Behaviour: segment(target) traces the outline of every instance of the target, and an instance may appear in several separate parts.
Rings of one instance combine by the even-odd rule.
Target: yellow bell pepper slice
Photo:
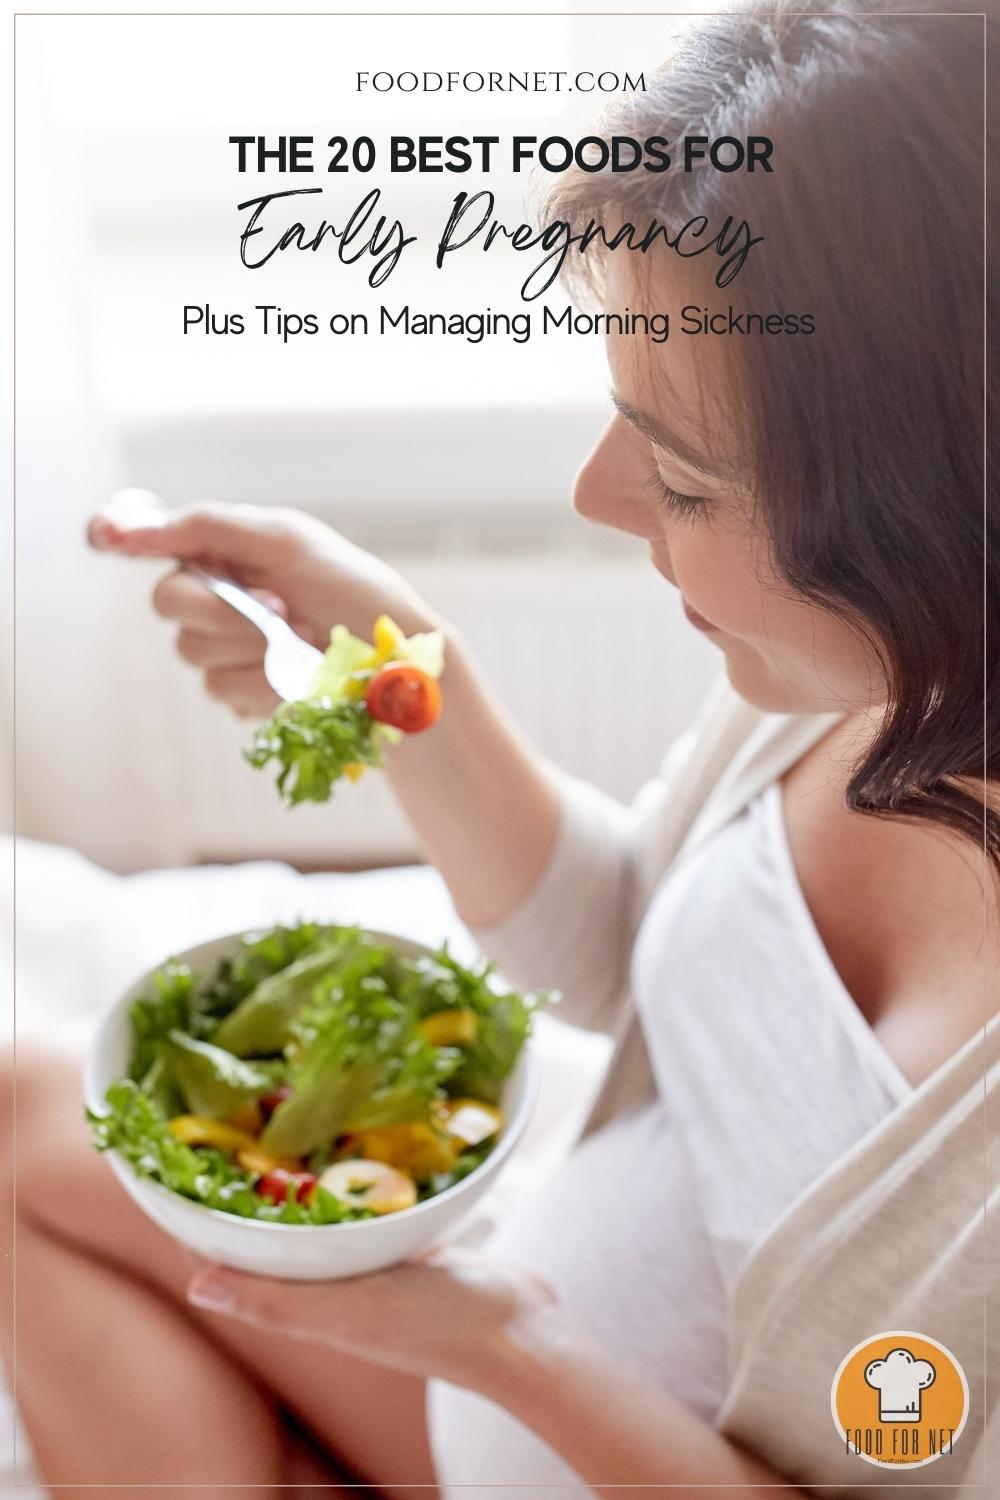
[[[261,1149],[254,1142],[253,1146],[239,1148],[236,1152],[236,1161],[246,1170],[251,1171],[263,1176],[276,1169],[282,1169],[292,1172],[301,1171],[301,1162],[297,1158],[275,1156]]]
[[[478,1016],[474,1010],[466,1008],[438,1011],[424,1018],[419,1024],[421,1032],[427,1041],[435,1046],[470,1045],[475,1041],[478,1028]]]
[[[348,763],[343,766],[343,773],[351,782],[356,783],[364,774],[367,768],[365,765],[357,763]]]
[[[364,1158],[388,1164],[408,1174],[418,1181],[425,1181],[435,1173],[452,1171],[462,1148],[459,1141],[423,1122],[412,1122],[363,1131],[351,1138],[351,1150],[360,1152]]]
[[[254,1136],[258,1136],[263,1124],[263,1119],[260,1107],[256,1100],[248,1100],[227,1116],[224,1122],[237,1128],[246,1131]]]
[[[348,680],[344,688],[344,697],[350,701],[360,701],[365,695],[371,678],[379,668],[396,659],[401,646],[405,644],[406,638],[399,626],[387,615],[377,617],[373,630],[373,648]],[[350,775],[350,768],[345,768],[346,773]],[[365,768],[358,768],[359,775]],[[350,779],[357,780],[356,775]]]
[[[375,661],[371,662],[373,666],[383,665],[396,658],[399,649],[406,639],[402,630],[391,618],[383,614],[375,622],[373,633]]]
[[[176,1116],[169,1123],[169,1129],[176,1140],[189,1145],[214,1147],[222,1151],[234,1152],[240,1149],[251,1149],[257,1146],[256,1138],[247,1131],[237,1126],[218,1120],[191,1114]]]

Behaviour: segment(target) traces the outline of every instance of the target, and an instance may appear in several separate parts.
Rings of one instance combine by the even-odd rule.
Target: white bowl
[[[530,1118],[536,1091],[535,1069],[529,1046],[524,1048],[505,1086],[501,1101],[507,1123],[495,1148],[478,1168],[453,1186],[407,1210],[367,1220],[322,1226],[282,1225],[242,1218],[200,1205],[139,1174],[114,1150],[104,1153],[126,1191],[157,1224],[195,1252],[215,1262],[257,1274],[292,1280],[327,1280],[365,1274],[394,1264],[424,1249],[451,1229],[482,1197],[517,1144]],[[132,1001],[149,992],[153,969],[136,981],[110,1010],[97,1031],[84,1065],[84,1092],[88,1109],[101,1114],[107,1087],[127,1074],[133,1043],[128,1011]],[[213,974],[219,961],[240,951],[242,934],[231,934],[175,955],[203,977]],[[372,931],[369,935],[408,956],[427,955],[434,951],[405,938]]]

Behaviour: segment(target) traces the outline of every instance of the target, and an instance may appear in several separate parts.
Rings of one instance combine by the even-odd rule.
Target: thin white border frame
[[[257,19],[414,18],[531,19],[536,18],[691,18],[730,14],[730,11],[657,10],[465,11],[454,10],[220,11],[12,11],[12,406],[12,570],[11,757],[12,811],[17,809],[16,705],[17,699],[17,593],[16,589],[17,485],[16,278],[17,272],[16,203],[17,171],[17,21],[54,18],[172,19],[213,18]],[[962,10],[857,11],[865,19],[944,17],[981,18],[983,25],[983,361],[983,780],[988,763],[986,688],[990,642],[986,593],[989,477],[987,364],[989,343],[987,315],[988,193],[988,124],[987,11]],[[12,838],[12,1102],[11,1152],[12,1180],[16,1186],[17,1054],[17,833]],[[983,1087],[983,1362],[984,1402],[982,1439],[984,1447],[990,1408],[985,1396],[991,1384],[987,1358],[988,1310],[987,1245],[988,1146],[987,1079],[984,1056]],[[11,1398],[15,1413],[13,1455],[17,1466],[15,1381],[16,1372],[16,1198],[10,1224],[11,1302]],[[989,869],[984,806],[983,843],[983,1041],[989,1019],[985,943],[989,933],[988,883]],[[206,1489],[205,1484],[49,1485],[48,1489]],[[618,1484],[589,1486],[597,1492],[604,1488],[645,1490],[732,1489],[731,1485]],[[560,1490],[564,1485],[494,1484],[460,1486],[464,1489]],[[843,18],[844,11],[803,10],[783,12],[790,19],[799,16]],[[985,1490],[989,1476],[984,1471],[983,1482],[935,1486],[942,1489]],[[810,1485],[810,1490],[871,1488],[862,1482],[855,1484]],[[379,1486],[340,1480],[340,1489],[379,1490]],[[434,1486],[395,1484],[394,1489],[431,1490]],[[894,1489],[927,1488],[927,1483],[893,1484]],[[772,1485],[746,1485],[738,1488],[787,1488],[781,1480]],[[274,1488],[264,1484],[231,1487],[249,1490]],[[300,1485],[302,1489],[330,1489],[330,1485]]]

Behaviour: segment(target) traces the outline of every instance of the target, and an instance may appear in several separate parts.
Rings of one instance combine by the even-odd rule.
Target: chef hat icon
[[[879,1421],[884,1422],[920,1422],[922,1392],[934,1382],[936,1374],[935,1365],[924,1359],[917,1359],[910,1350],[900,1347],[890,1350],[883,1358],[870,1361],[864,1372],[865,1382],[879,1393]]]

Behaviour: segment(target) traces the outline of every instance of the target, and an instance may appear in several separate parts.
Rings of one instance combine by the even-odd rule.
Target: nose
[[[577,512],[593,522],[650,540],[662,534],[655,509],[650,502],[646,470],[637,440],[632,437],[623,418],[617,414],[608,425],[578,472],[574,483],[573,500]]]

